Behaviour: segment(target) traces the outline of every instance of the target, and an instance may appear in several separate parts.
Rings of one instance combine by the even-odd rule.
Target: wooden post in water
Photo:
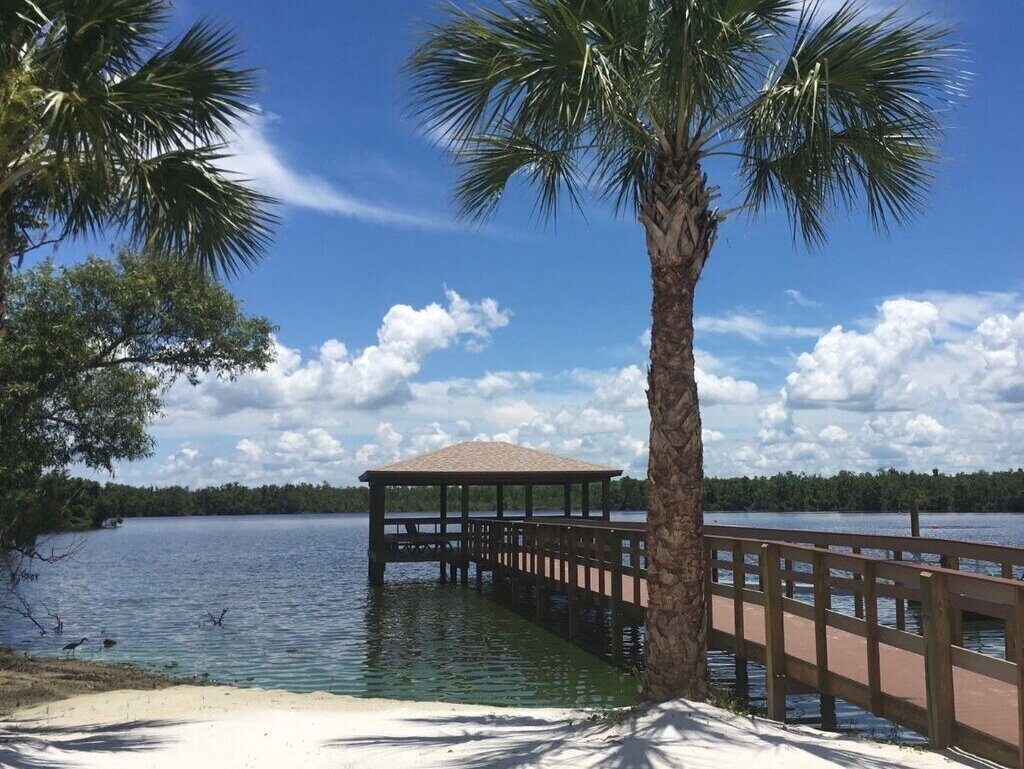
[[[914,537],[920,537],[920,518],[916,494],[912,494],[909,504],[909,508],[911,524],[911,535]]]
[[[461,515],[460,556],[462,562],[461,583],[464,586],[468,585],[468,546],[467,535],[469,515],[469,485],[463,484],[461,490]]]
[[[949,591],[946,574],[922,572],[920,576],[920,589],[922,620],[924,635],[927,708],[929,743],[935,748],[947,748],[951,743],[955,717],[950,627]]]
[[[385,512],[385,486],[380,483],[370,483],[370,546],[368,555],[369,565],[368,571],[370,584],[375,586],[383,584],[385,569],[385,546],[384,542]]]
[[[444,536],[447,532],[448,500],[448,487],[445,483],[440,486],[439,510],[441,522],[439,526],[439,532],[442,536],[439,544],[440,552],[440,583],[445,584],[447,579],[445,551],[448,543]]]
[[[786,715],[786,686],[784,624],[778,544],[763,544],[760,551],[762,580],[764,599],[767,715],[769,719],[784,722]]]

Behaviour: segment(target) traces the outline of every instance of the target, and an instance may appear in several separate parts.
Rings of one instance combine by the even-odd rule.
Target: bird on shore
[[[103,640],[103,648],[108,649],[116,645],[117,641],[113,639],[107,638]]]
[[[74,641],[67,644],[62,649],[70,654],[74,652],[77,648],[88,641],[88,638],[83,637],[78,641]]]

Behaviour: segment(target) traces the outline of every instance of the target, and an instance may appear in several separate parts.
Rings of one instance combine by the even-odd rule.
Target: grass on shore
[[[0,649],[0,719],[18,710],[79,695],[123,689],[154,690],[179,685],[182,681],[125,664],[97,662],[74,659],[59,659],[31,657],[8,649]]]

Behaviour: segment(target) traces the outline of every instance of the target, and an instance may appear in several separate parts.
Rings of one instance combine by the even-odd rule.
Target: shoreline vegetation
[[[953,474],[904,472],[890,469],[871,473],[842,472],[829,476],[782,473],[771,476],[705,479],[704,510],[709,513],[744,511],[773,512],[845,512],[874,513],[906,511],[915,499],[922,513],[949,512],[1024,512],[1024,469]],[[323,482],[248,487],[235,483],[192,489],[184,486],[142,487],[55,475],[48,478],[49,493],[72,501],[65,506],[56,530],[79,530],[99,527],[108,518],[267,514],[340,513],[365,513],[370,505],[366,486],[335,487]],[[437,510],[437,487],[389,488],[386,505],[389,512],[417,512]],[[622,511],[646,510],[646,481],[623,477],[610,483],[611,509]],[[561,510],[563,502],[563,489],[555,486],[539,486],[534,489],[535,510]],[[494,510],[495,488],[482,486],[470,488],[470,506],[473,511]],[[522,489],[511,485],[504,490],[507,509],[521,509]],[[449,487],[449,510],[459,510],[459,489]],[[579,508],[581,491],[578,485],[573,490],[573,505]],[[591,504],[598,505],[599,485],[591,489]]]
[[[62,700],[75,696],[128,689],[149,691],[180,685],[185,682],[127,663],[116,663],[66,658],[35,657],[7,648],[0,648],[0,720],[19,710]]]

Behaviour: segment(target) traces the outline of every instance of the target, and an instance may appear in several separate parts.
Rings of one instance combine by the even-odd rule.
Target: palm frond
[[[231,179],[217,164],[225,157],[220,148],[174,150],[142,160],[125,170],[116,213],[117,221],[132,239],[155,251],[184,254],[205,270],[215,274],[231,274],[256,262],[268,242],[275,219],[267,210],[270,199],[239,181]]]
[[[7,167],[0,167],[0,190],[19,201],[37,201],[39,213],[67,237],[97,232],[110,224],[127,232],[138,241],[178,249],[213,272],[232,272],[253,262],[266,244],[273,217],[266,211],[274,201],[224,172],[215,161],[235,124],[249,113],[256,85],[253,71],[238,66],[238,55],[231,34],[207,22],[196,23],[175,39],[161,43],[160,35],[169,20],[167,0],[11,0],[0,12],[0,150]]]
[[[754,211],[779,202],[791,213],[796,230],[810,243],[824,240],[827,213],[837,204],[865,200],[871,221],[878,227],[904,222],[918,211],[929,186],[934,148],[941,133],[940,114],[957,92],[958,80],[951,66],[955,52],[946,29],[920,19],[906,23],[892,13],[875,18],[866,15],[862,7],[849,1],[821,22],[814,13],[807,14],[799,23],[791,54],[747,110],[743,122],[743,172],[747,181],[747,203]]]

